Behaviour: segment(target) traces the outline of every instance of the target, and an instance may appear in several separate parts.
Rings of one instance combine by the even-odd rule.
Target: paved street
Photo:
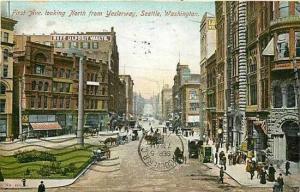
[[[263,192],[272,190],[269,188],[248,188],[239,186],[235,181],[226,176],[225,177],[225,184],[218,184],[217,182],[218,168],[210,168],[197,162],[197,160],[188,160],[186,164],[180,165],[167,172],[158,172],[148,169],[141,160],[138,154],[138,141],[132,141],[130,143],[114,148],[113,147],[111,160],[100,162],[93,166],[72,185],[61,188],[56,188],[48,189],[46,190],[51,192],[70,191],[209,191],[215,192],[220,191],[259,191]],[[16,190],[27,192],[36,190],[28,190]],[[148,129],[149,125],[143,124]],[[5,190],[8,191],[17,191],[15,190]],[[152,126],[157,128],[157,125]]]

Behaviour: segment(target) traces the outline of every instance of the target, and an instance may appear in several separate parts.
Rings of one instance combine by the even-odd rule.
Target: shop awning
[[[40,122],[42,123],[38,122],[40,123],[30,123],[31,126],[33,130],[37,131],[52,130],[57,130],[62,129],[62,128],[58,122]]]
[[[267,135],[267,124],[265,120],[261,121],[256,121],[252,122],[255,123],[253,124],[261,128],[263,132]]]

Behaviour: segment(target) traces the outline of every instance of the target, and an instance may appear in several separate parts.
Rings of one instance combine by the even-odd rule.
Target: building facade
[[[216,20],[214,16],[213,15],[209,13],[205,13],[202,19],[200,26],[200,98],[199,96],[200,102],[200,130],[201,128],[203,134],[207,137],[209,130],[205,130],[209,126],[208,121],[208,115],[207,110],[206,112],[208,105],[207,100],[207,95],[206,91],[208,90],[207,85],[207,77],[208,73],[206,67],[208,59],[215,53],[216,47],[216,33],[215,24]]]
[[[299,91],[297,87],[299,83],[296,78],[299,71],[299,32],[300,4],[296,2],[216,2],[216,19],[217,39],[216,62],[216,124],[217,130],[222,129],[218,137],[221,143],[227,144],[233,149],[253,153],[259,161],[271,160],[281,162],[287,160],[299,162],[299,139],[299,107],[297,99]],[[221,114],[223,114],[223,121],[220,121]],[[208,76],[206,81],[210,81]]]
[[[166,121],[172,118],[173,109],[172,100],[172,89],[168,87],[170,86],[166,84],[167,85],[164,85],[162,90],[161,93],[161,98],[162,114],[162,120]]]
[[[107,79],[107,85],[100,89],[105,89],[106,92],[107,112],[111,114],[118,113],[118,102],[119,70],[119,56],[117,44],[116,39],[116,34],[112,26],[111,31],[107,32],[90,32],[82,33],[60,34],[55,33],[48,35],[29,35],[32,42],[37,42],[45,45],[49,45],[54,44],[54,52],[70,53],[79,51],[88,58],[96,60],[100,62],[107,63],[108,69],[104,71],[102,70],[97,71],[97,77],[104,79]],[[27,40],[27,35],[16,35],[15,40],[17,44],[14,51],[23,51]]]
[[[13,98],[13,58],[14,36],[14,27],[17,22],[9,18],[1,16],[1,60],[0,79],[1,77],[0,84],[0,141],[3,140],[14,137],[13,130],[12,116],[13,110],[12,112]]]
[[[78,98],[79,76],[79,63],[80,57],[75,54],[68,55],[67,53],[54,52],[54,47],[33,42],[29,37],[26,42],[25,51],[14,51],[14,78],[20,81],[15,81],[14,98],[14,124],[16,134],[19,127],[19,123],[22,123],[22,134],[29,136],[48,136],[71,133],[75,133],[77,128]],[[102,70],[107,70],[107,63],[99,62],[94,59],[84,58],[84,103],[85,119],[84,128],[89,129],[95,129],[99,130],[104,129],[107,116],[105,116],[107,109],[107,89],[103,84],[107,85],[107,79],[103,79],[97,75],[97,71]],[[20,109],[18,101],[21,101],[22,104]]]
[[[121,79],[125,82],[126,86],[125,102],[126,106],[125,115],[126,119],[129,119],[133,117],[133,91],[134,83],[130,75],[120,75],[120,79]]]

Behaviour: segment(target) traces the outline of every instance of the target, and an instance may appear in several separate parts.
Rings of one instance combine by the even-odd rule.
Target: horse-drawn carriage
[[[164,142],[164,136],[159,133],[156,133],[152,134],[147,134],[145,135],[145,139],[147,142],[147,144],[154,145],[159,144],[163,144]]]

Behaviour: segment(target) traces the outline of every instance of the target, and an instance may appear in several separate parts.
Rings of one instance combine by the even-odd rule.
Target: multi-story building
[[[145,104],[145,100],[141,95],[140,93],[133,92],[133,113],[135,117],[141,117],[143,114]]]
[[[199,125],[200,121],[199,120],[200,102],[199,98],[200,90],[199,88],[200,84],[200,75],[198,74],[191,74],[191,78],[187,81],[180,87],[181,97],[182,102],[181,103],[181,107],[182,111],[181,120],[183,127],[184,127],[192,129],[199,129]]]
[[[126,95],[127,93],[127,86],[126,81],[125,81],[122,79],[119,80],[118,93],[118,98],[119,98],[117,102],[118,102],[118,115],[120,119],[121,117],[124,121],[126,117],[127,103]]]
[[[126,119],[132,118],[133,116],[133,89],[134,83],[130,75],[120,75],[120,79],[122,79],[126,84],[126,92],[125,96],[126,102],[125,101],[126,105],[125,115]]]
[[[299,106],[296,101],[298,92],[295,76],[299,70],[298,48],[300,40],[299,23],[300,15],[299,10],[300,6],[299,2],[216,2],[217,31],[216,70],[216,91],[217,129],[221,128],[221,122],[218,123],[218,113],[222,112],[224,117],[220,136],[229,146],[247,152],[252,151],[259,161],[263,161],[267,158],[274,161],[280,161],[289,160],[299,162],[300,157],[299,150]]]
[[[161,98],[162,114],[162,120],[166,121],[172,118],[173,109],[172,102],[172,89],[168,87],[170,86],[166,84],[167,85],[164,85],[162,90],[161,93]]]
[[[112,27],[110,32],[89,32],[83,33],[61,34],[54,33],[49,35],[29,35],[32,42],[38,42],[42,44],[48,45],[53,44],[55,52],[69,53],[70,52],[77,52],[79,51],[88,58],[95,59],[101,62],[107,63],[109,69],[105,70],[101,70],[97,71],[97,77],[103,79],[107,79],[107,85],[101,89],[105,88],[106,93],[107,108],[109,113],[118,113],[118,96],[119,74],[119,56],[117,44],[116,39],[116,33]],[[15,37],[17,45],[15,48],[15,51],[20,51],[24,50],[25,44],[27,39],[27,35],[16,35]]]
[[[14,35],[14,27],[17,21],[11,19],[6,17],[1,17],[1,52],[0,79],[1,77],[0,84],[0,141],[3,140],[14,137],[13,131],[12,118],[13,92],[13,57]]]
[[[79,63],[80,57],[75,54],[69,55],[66,53],[54,52],[54,47],[37,43],[31,41],[30,37],[28,37],[24,51],[18,51],[14,52],[14,78],[18,80],[14,82],[15,89],[14,90],[14,126],[17,130],[20,122],[22,125],[23,133],[30,135],[31,133],[50,136],[59,134],[72,133],[76,132],[77,122],[79,74]],[[84,57],[84,94],[85,128],[97,129],[100,130],[104,128],[106,120],[103,114],[107,112],[107,78],[104,79],[97,75],[98,70],[107,70],[107,63]],[[21,113],[21,122],[18,121]],[[99,86],[105,83],[106,86]],[[19,108],[20,100],[22,104]]]
[[[206,104],[206,116],[207,122],[204,133],[206,135],[206,139],[209,139],[214,141],[217,139],[216,120],[216,58],[214,53],[212,56],[207,59],[206,68],[206,86],[207,88],[205,94],[206,92],[206,99],[207,97]]]
[[[200,130],[202,130],[202,133],[206,135],[208,134],[208,130],[205,129],[209,126],[207,121],[208,115],[206,109],[208,104],[207,103],[207,92],[206,94],[207,88],[207,73],[206,68],[208,57],[209,59],[212,54],[214,54],[216,47],[216,40],[215,17],[211,14],[206,12],[202,18],[202,20],[200,26]]]

